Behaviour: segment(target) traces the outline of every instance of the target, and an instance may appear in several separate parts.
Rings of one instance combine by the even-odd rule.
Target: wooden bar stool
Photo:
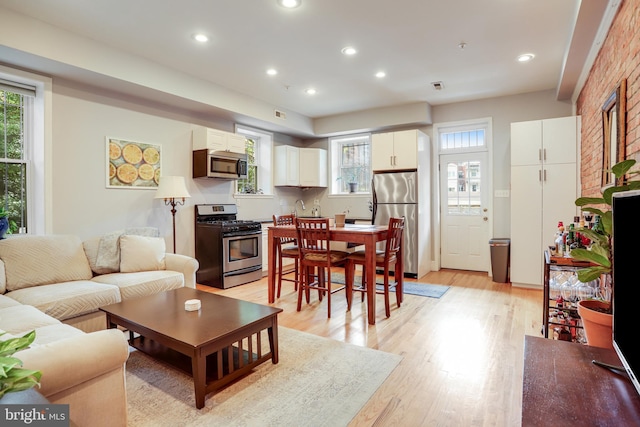
[[[404,218],[390,218],[389,223],[389,230],[384,251],[376,250],[376,266],[384,269],[384,281],[382,290],[376,290],[376,294],[383,294],[385,299],[385,309],[386,317],[390,317],[390,305],[389,296],[390,288],[395,288],[398,283],[397,278],[394,283],[389,280],[390,267],[395,266],[398,260],[397,256],[399,252],[403,236],[404,222]],[[354,287],[355,265],[365,265],[365,250],[354,252],[347,257],[346,261],[345,272],[347,291],[347,298],[348,310],[351,309],[352,296],[353,292],[362,292],[362,301],[366,292],[366,280],[376,280],[376,278],[369,278],[365,277],[365,268],[363,267],[362,285],[359,289]],[[395,289],[397,306],[400,307],[401,303],[401,299],[399,289]],[[372,288],[376,289],[375,282]]]
[[[294,290],[298,290],[299,257],[299,250],[297,244],[297,239],[293,238],[279,238],[276,248],[276,253],[278,269],[277,274],[277,298],[279,298],[281,294],[282,281],[289,281],[294,283]],[[291,214],[286,215],[273,215],[273,223],[275,226],[284,225],[294,225],[295,215]],[[294,260],[294,279],[285,278],[283,272],[283,258],[289,258]]]

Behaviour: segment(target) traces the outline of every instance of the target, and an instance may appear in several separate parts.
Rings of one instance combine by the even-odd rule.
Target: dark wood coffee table
[[[281,309],[230,298],[190,288],[181,288],[150,296],[132,299],[100,308],[106,313],[108,328],[120,326],[130,331],[130,345],[155,358],[168,363],[192,375],[194,380],[196,405],[198,409],[203,408],[206,395],[249,373],[256,366],[270,359],[274,365],[278,363],[278,339],[277,316]],[[184,302],[190,299],[200,299],[202,308],[198,311],[186,311]],[[269,341],[269,352],[262,352],[262,337],[265,330]],[[140,336],[134,337],[134,332]]]

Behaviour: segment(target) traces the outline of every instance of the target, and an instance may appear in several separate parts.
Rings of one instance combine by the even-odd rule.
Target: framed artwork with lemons
[[[161,166],[161,146],[156,144],[151,144],[106,137],[106,184],[107,188],[157,189],[160,176]]]

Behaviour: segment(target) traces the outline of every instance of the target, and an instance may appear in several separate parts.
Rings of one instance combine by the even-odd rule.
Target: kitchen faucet
[[[303,200],[299,199],[295,201],[294,206],[294,212],[296,215],[296,217],[299,216],[297,210],[297,205],[299,201],[301,205],[303,211],[306,210],[305,205]]]

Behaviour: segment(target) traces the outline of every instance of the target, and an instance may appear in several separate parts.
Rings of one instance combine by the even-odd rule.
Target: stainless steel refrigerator
[[[390,217],[405,217],[405,223],[403,243],[404,243],[404,268],[405,276],[416,278],[419,270],[420,235],[419,231],[418,178],[418,171],[389,172],[373,172],[373,225],[388,225]]]

